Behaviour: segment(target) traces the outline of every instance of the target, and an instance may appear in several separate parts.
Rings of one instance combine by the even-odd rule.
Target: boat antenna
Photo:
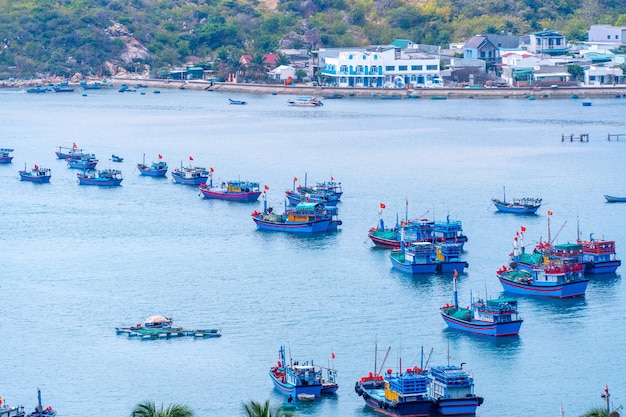
[[[563,229],[567,222],[568,221],[565,221],[557,233],[552,240],[551,242],[550,240],[550,245],[552,245],[553,241],[556,240],[556,239],[560,233]]]
[[[405,220],[408,224],[408,197],[405,197]]]
[[[577,241],[581,240],[580,239],[580,235],[579,222],[579,218],[577,215]]]
[[[421,368],[423,369],[427,369],[428,367],[433,350],[433,348],[431,348],[431,350],[427,358],[425,366],[427,368]]]
[[[447,365],[450,366],[450,343],[448,339],[447,344]]]
[[[503,203],[506,203],[506,194],[505,187],[503,184]]]

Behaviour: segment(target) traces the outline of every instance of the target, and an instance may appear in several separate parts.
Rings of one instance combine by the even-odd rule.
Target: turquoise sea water
[[[451,276],[410,276],[392,271],[387,251],[374,248],[366,232],[378,222],[380,202],[387,205],[381,216],[389,225],[408,208],[410,217],[461,219],[469,241],[465,247],[466,273],[459,277],[459,300],[469,304],[469,294],[495,296],[503,292],[494,272],[507,262],[515,232],[524,224],[528,244],[547,238],[548,210],[552,211],[551,234],[560,243],[576,240],[577,222],[582,235],[615,239],[622,258],[626,252],[626,205],[604,203],[603,194],[626,196],[625,171],[626,141],[607,141],[607,134],[626,133],[625,100],[593,98],[591,107],[583,107],[580,100],[391,100],[359,99],[327,100],[321,108],[289,108],[286,96],[228,95],[212,92],[161,90],[161,94],[108,91],[67,94],[29,94],[16,90],[0,90],[0,147],[14,147],[14,163],[0,167],[2,250],[4,265],[0,278],[0,331],[2,335],[0,394],[8,404],[35,407],[37,386],[41,388],[45,405],[52,405],[63,416],[128,416],[139,401],[188,404],[199,416],[239,416],[244,400],[283,402],[273,388],[267,371],[277,360],[279,345],[286,345],[294,359],[337,367],[340,388],[336,396],[300,406],[295,411],[302,416],[373,416],[353,390],[355,381],[374,368],[374,348],[392,348],[384,369],[419,365],[422,346],[433,364],[462,363],[475,374],[476,392],[486,399],[477,416],[556,416],[575,416],[602,403],[601,392],[608,384],[616,407],[624,402],[625,290],[620,274],[591,277],[585,298],[563,300],[518,297],[523,323],[519,337],[495,339],[448,331],[437,309],[452,300]],[[162,154],[171,169],[193,158],[195,164],[214,168],[216,181],[241,178],[269,185],[268,202],[280,212],[294,176],[311,183],[336,178],[346,191],[338,209],[343,223],[338,232],[309,238],[257,231],[249,214],[263,203],[241,204],[201,199],[197,188],[139,175],[135,167],[145,153],[147,162]],[[154,314],[172,316],[181,326],[222,328],[223,338],[143,341],[115,335],[114,327],[135,324]],[[120,188],[79,187],[75,173],[53,154],[59,147],[74,143],[99,157],[99,168],[121,168],[125,178]],[[544,205],[537,216],[525,217],[496,213],[490,198],[501,197],[505,185],[508,197],[543,197]],[[52,168],[51,184],[41,185],[19,182],[17,171],[26,164]],[[590,142],[561,142],[561,135],[589,133]],[[247,100],[248,106],[228,106],[228,98]],[[126,158],[122,164],[110,162],[111,153]]]

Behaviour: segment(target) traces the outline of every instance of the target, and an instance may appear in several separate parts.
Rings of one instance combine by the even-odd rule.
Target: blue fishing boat
[[[405,373],[394,373],[389,368],[385,376],[370,372],[368,376],[361,378],[355,385],[355,392],[362,397],[366,405],[376,411],[389,416],[427,417],[434,403],[429,394],[429,388],[430,380],[426,373],[419,367],[407,368]],[[376,360],[374,366],[376,370]]]
[[[326,368],[326,378],[321,379],[322,386],[321,393],[322,395],[327,394],[335,394],[339,387],[337,380],[336,381],[337,371],[332,368]]]
[[[98,162],[94,154],[83,154],[79,157],[66,159],[69,168],[85,170],[90,169],[94,169]]]
[[[484,300],[480,299],[475,300],[471,296],[470,303],[471,307],[465,308],[459,306],[456,281],[457,273],[455,272],[453,279],[453,304],[440,307],[440,312],[443,319],[449,327],[454,329],[482,335],[493,336],[509,336],[518,334],[523,320],[519,317],[517,309],[517,300],[510,298],[501,298]]]
[[[433,242],[421,241],[416,241],[408,243],[401,243],[400,249],[392,250],[389,255],[393,268],[405,273],[416,274],[432,274],[438,272],[447,272],[458,271],[462,273],[468,265],[465,261],[460,260],[460,254],[462,250],[460,244],[446,244],[442,242],[435,244]]]
[[[137,164],[137,167],[141,175],[156,177],[164,177],[168,169],[167,163],[162,160],[162,155],[158,154],[158,162],[153,162],[149,165],[146,164],[145,159],[145,153],[141,164]]]
[[[495,198],[491,199],[493,203],[498,210],[498,211],[517,214],[536,214],[542,203],[542,198],[515,198],[511,200],[507,201],[506,198],[506,193],[504,190],[503,198],[502,200]]]
[[[111,161],[114,162],[123,162],[124,160],[124,158],[114,154],[112,154],[111,157]]]
[[[19,171],[20,180],[38,183],[49,183],[51,176],[51,170],[48,168],[44,168],[37,166],[39,165],[34,165],[34,168],[30,170],[26,170],[26,164],[24,170]]]
[[[14,157],[9,154],[15,151],[13,150],[15,149],[5,148],[0,148],[0,164],[7,164],[12,162],[13,158]]]
[[[214,186],[212,180],[213,168],[210,168],[209,173],[209,182],[200,185],[199,189],[204,198],[211,199],[216,199],[240,202],[250,202],[257,201],[261,193],[259,183],[255,182],[236,180],[226,182],[222,182],[221,186]],[[266,185],[265,190],[269,189]]]
[[[618,202],[626,202],[626,197],[613,196],[609,195],[604,195],[605,198],[607,202],[611,203]]]
[[[290,396],[292,398],[303,398],[302,395],[320,397],[322,389],[321,375],[321,371],[313,365],[313,361],[304,363],[295,362],[291,361],[287,362],[285,353],[285,349],[282,345],[279,350],[279,356],[277,365],[270,368],[269,374],[276,390],[282,394]]]
[[[283,214],[275,214],[272,207],[267,207],[267,202],[264,192],[264,207],[263,212],[254,211],[251,215],[259,230],[278,231],[302,234],[307,234],[331,231],[335,231],[342,222],[338,218],[338,211],[336,207],[327,207],[322,203],[301,203],[292,208],[287,208],[285,204],[285,210]]]
[[[474,391],[474,382],[473,378],[467,371],[463,370],[461,366],[450,365],[444,366],[433,366],[428,371],[428,376],[430,380],[429,387],[429,393],[431,398],[434,402],[430,409],[438,415],[447,416],[474,415],[478,406],[482,404],[484,399],[476,395]]]
[[[335,182],[333,177],[330,182],[319,182],[314,186],[307,186],[307,177],[305,173],[305,180],[304,185],[296,186],[298,178],[294,177],[292,190],[285,191],[288,200],[291,205],[296,205],[302,202],[319,202],[323,203],[327,206],[336,206],[340,200],[343,193],[341,183]]]
[[[618,267],[621,266],[621,260],[617,259],[615,241],[613,240],[595,239],[592,232],[588,240],[579,240],[578,242],[582,247],[582,257],[585,264],[585,272],[592,274],[615,273]]]
[[[109,169],[103,170],[86,170],[81,173],[77,173],[79,184],[84,185],[109,186],[120,186],[123,179],[121,171],[117,170]]]
[[[246,105],[247,103],[246,101],[238,100],[234,100],[229,98],[229,104],[234,105]]]
[[[79,149],[74,142],[72,147],[65,147],[59,146],[59,150],[54,152],[58,159],[62,159],[67,160],[68,158],[72,159],[79,158],[84,155],[83,149]]]
[[[446,217],[446,221],[435,221],[433,229],[434,239],[437,241],[441,241],[451,243],[459,243],[463,244],[467,242],[468,238],[463,234],[462,226],[462,222],[459,220],[451,220],[449,215]]]
[[[53,91],[58,93],[65,92],[74,92],[76,88],[71,87],[67,81],[65,82],[59,83],[55,85],[52,87]]]
[[[431,242],[435,241],[434,236],[434,222],[423,218],[415,219],[408,219],[408,211],[404,220],[400,222],[397,215],[395,227],[386,227],[382,215],[382,210],[386,207],[382,203],[379,212],[379,222],[378,226],[372,227],[368,232],[368,236],[377,247],[388,249],[396,249],[400,248],[403,235],[405,242],[427,241]]]
[[[27,414],[27,417],[54,417],[58,414],[53,408],[49,406],[45,408],[43,408],[41,397],[41,391],[38,387],[38,404],[33,412]]]
[[[205,168],[197,166],[193,167],[192,168],[191,163],[189,167],[183,167],[182,162],[180,169],[176,168],[171,173],[174,182],[177,183],[189,185],[198,185],[202,184],[206,182],[209,176],[209,171]],[[194,159],[190,157],[190,162]]]
[[[35,85],[37,86],[29,88],[25,91],[28,93],[34,93],[36,94],[41,93],[45,93],[50,91],[51,90],[47,87],[44,87],[40,85]]]

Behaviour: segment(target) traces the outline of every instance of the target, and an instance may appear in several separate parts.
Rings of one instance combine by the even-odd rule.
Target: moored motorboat
[[[288,104],[292,106],[305,107],[316,107],[323,106],[323,104],[317,97],[311,96],[299,96],[288,100]]]
[[[460,259],[462,248],[460,244],[440,242],[436,243],[425,241],[415,241],[410,243],[401,243],[400,249],[395,249],[391,251],[389,255],[393,268],[405,273],[416,274],[428,274],[457,271],[462,273],[468,264]]]
[[[47,92],[51,90],[47,87],[44,87],[40,85],[35,85],[37,86],[29,88],[25,91],[28,93],[45,93]]]
[[[158,154],[158,162],[153,162],[149,165],[146,164],[145,159],[145,153],[142,164],[137,164],[137,167],[141,175],[156,177],[164,177],[168,169],[167,163],[164,161],[162,161],[162,155]]]
[[[246,101],[240,100],[234,100],[229,98],[229,104],[234,105],[246,105],[247,103]]]
[[[322,390],[321,373],[317,367],[312,363],[314,361],[302,363],[292,361],[291,359],[287,362],[285,353],[285,349],[282,345],[279,350],[279,357],[276,365],[270,368],[269,374],[276,390],[283,394],[303,400],[300,396],[305,394],[307,400],[313,395],[313,399],[320,396]]]
[[[211,166],[209,170],[209,182],[200,185],[199,189],[204,198],[211,199],[216,199],[240,202],[250,202],[257,201],[261,193],[260,187],[258,182],[235,180],[221,183],[221,186],[214,186],[212,179],[214,170]],[[265,186],[265,190],[267,190],[268,186]]]
[[[459,306],[457,290],[456,272],[453,278],[453,305],[447,304],[439,309],[443,319],[450,328],[477,334],[491,336],[509,336],[518,334],[523,320],[519,317],[517,309],[517,300],[510,298],[501,298],[484,300],[480,299],[474,300],[472,296],[470,302],[470,307],[464,308]]]
[[[55,152],[58,159],[62,159],[67,160],[68,158],[72,159],[79,158],[83,155],[83,149],[79,149],[74,142],[72,147],[65,147],[59,146],[59,150]]]
[[[109,186],[120,186],[123,179],[121,171],[117,170],[109,169],[103,170],[86,170],[82,172],[77,173],[79,184],[84,185]]]
[[[322,203],[301,203],[294,207],[288,209],[285,205],[285,210],[283,214],[275,214],[272,208],[267,206],[266,196],[264,192],[264,207],[263,212],[254,211],[251,215],[259,230],[278,231],[292,233],[307,234],[331,231],[335,231],[342,222],[338,218],[338,211],[336,207],[327,207]]]
[[[51,170],[48,168],[44,168],[37,166],[39,165],[34,165],[34,168],[30,170],[26,170],[26,164],[24,170],[19,171],[20,180],[38,183],[49,183],[51,176]]]
[[[94,169],[98,162],[94,154],[82,154],[81,156],[73,158],[68,158],[66,159],[68,167],[74,169],[79,169],[83,170]]]
[[[111,161],[116,162],[123,162],[124,160],[124,158],[114,154],[112,154],[111,157]]]
[[[10,154],[15,151],[13,150],[15,149],[7,148],[0,148],[0,164],[6,164],[11,163],[14,157]]]

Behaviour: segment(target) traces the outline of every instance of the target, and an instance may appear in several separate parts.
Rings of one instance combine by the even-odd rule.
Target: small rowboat
[[[606,195],[604,195],[604,196],[608,203],[609,202],[611,203],[616,202],[626,202],[626,197],[621,197]]]

